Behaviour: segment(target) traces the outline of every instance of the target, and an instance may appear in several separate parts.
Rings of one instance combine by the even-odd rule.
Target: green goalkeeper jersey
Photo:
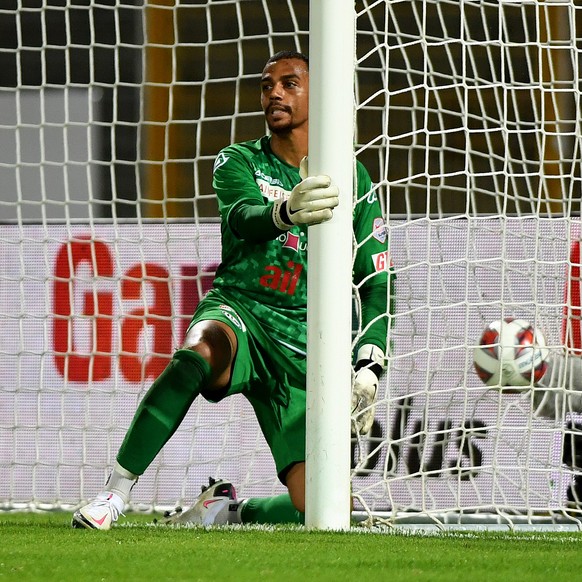
[[[299,170],[278,158],[271,150],[269,135],[260,139],[228,146],[218,154],[214,167],[213,185],[217,195],[222,222],[222,261],[217,270],[214,286],[215,292],[226,299],[231,298],[246,308],[271,338],[299,353],[306,352],[307,271],[308,230],[306,226],[295,226],[285,233],[273,228],[272,234],[261,237],[241,237],[236,228],[236,213],[249,206],[272,206],[274,200],[288,196],[295,185],[300,182]],[[362,300],[362,330],[371,322],[358,344],[373,343],[386,351],[388,290],[387,285],[389,266],[386,231],[379,203],[371,188],[371,180],[363,165],[357,163],[357,203],[354,210],[354,232],[358,247],[354,263],[354,283],[361,286],[360,293]]]

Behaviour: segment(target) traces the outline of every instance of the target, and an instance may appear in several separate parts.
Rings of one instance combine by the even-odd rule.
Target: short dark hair
[[[297,59],[303,61],[309,70],[309,59],[305,54],[298,51],[288,50],[284,50],[276,53],[269,58],[265,64],[265,67],[273,63],[281,60],[290,59]]]

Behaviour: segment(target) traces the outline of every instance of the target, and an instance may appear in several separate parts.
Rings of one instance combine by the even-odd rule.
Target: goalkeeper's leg
[[[305,498],[305,462],[294,464],[288,472],[286,478],[286,483],[289,493],[269,498],[251,498],[241,503],[238,514],[241,523],[270,524],[289,523],[304,524]]]
[[[148,390],[136,412],[117,456],[117,461],[103,491],[95,501],[81,508],[73,515],[73,526],[100,529],[108,529],[128,503],[131,489],[140,475],[144,472],[179,426],[196,397],[203,389],[223,389],[228,382],[232,362],[236,349],[236,336],[223,322],[203,321],[191,329],[185,343],[186,349],[178,350],[169,364]]]
[[[262,498],[237,499],[235,489],[229,481],[211,478],[209,484],[203,487],[200,495],[189,509],[178,508],[166,516],[165,523],[171,525],[188,524],[211,525],[238,524],[303,524],[305,507],[305,453],[305,389],[288,386],[289,401],[285,404],[273,402],[266,403],[260,399],[251,400],[260,425],[273,454],[280,481],[286,485],[288,493],[272,497]],[[236,382],[237,369],[233,373],[233,382]]]
[[[202,486],[202,492],[190,509],[183,510],[179,508],[167,515],[165,523],[171,525],[197,524],[202,525],[247,524],[304,524],[304,486],[305,464],[301,462],[293,465],[287,475],[291,477],[286,480],[289,493],[271,497],[261,498],[252,498],[241,500],[236,499],[235,489],[231,483],[224,480],[210,478],[208,486]]]
[[[304,513],[297,510],[293,503],[289,494],[281,494],[283,495],[261,498],[250,498],[230,504],[219,513],[213,522],[215,524],[263,524],[267,525],[280,524],[304,524]]]

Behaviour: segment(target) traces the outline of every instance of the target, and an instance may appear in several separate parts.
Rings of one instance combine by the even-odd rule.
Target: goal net
[[[16,9],[0,9],[5,24],[0,55],[0,184],[0,508],[71,508],[94,496],[102,486],[139,400],[180,344],[194,307],[210,285],[220,257],[220,225],[210,178],[215,154],[229,143],[260,137],[266,131],[259,105],[258,77],[267,57],[281,49],[309,50],[308,1],[241,0],[76,2],[19,2]],[[579,515],[570,502],[578,470],[563,462],[563,446],[580,410],[561,409],[550,417],[534,416],[533,392],[506,396],[480,382],[472,366],[472,353],[486,324],[503,317],[523,317],[544,331],[552,354],[581,347],[579,261],[582,138],[578,119],[582,65],[582,8],[573,1],[356,1],[356,156],[367,168],[385,210],[391,262],[396,276],[395,301],[388,340],[391,347],[371,433],[352,441],[354,505],[361,515],[398,523],[426,520],[438,524],[489,521],[503,525],[547,522],[578,524]],[[243,498],[284,492],[249,405],[234,396],[217,405],[197,399],[182,425],[131,493],[134,508],[153,509],[191,502],[210,475],[232,479]],[[354,339],[361,333],[355,308]]]

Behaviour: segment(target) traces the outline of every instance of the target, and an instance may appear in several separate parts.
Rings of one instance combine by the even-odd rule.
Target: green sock
[[[139,405],[117,456],[118,463],[129,472],[141,476],[179,426],[196,397],[207,382],[211,373],[210,366],[200,354],[191,350],[181,349],[176,352],[167,367],[154,382]]]
[[[240,512],[241,523],[270,524],[281,524],[285,523],[300,524],[304,524],[304,514],[298,511],[294,506],[289,495],[285,494],[266,498],[251,498],[243,502]]]

